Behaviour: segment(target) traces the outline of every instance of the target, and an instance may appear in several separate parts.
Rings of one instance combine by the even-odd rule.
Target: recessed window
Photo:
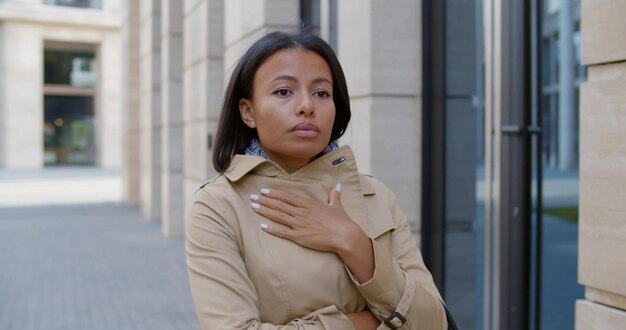
[[[101,9],[101,0],[45,0],[45,4],[57,6],[62,6],[82,8],[88,8]]]
[[[74,87],[94,87],[96,83],[95,62],[94,52],[69,51],[63,50],[44,50],[44,78],[45,84],[52,85],[68,85]]]
[[[92,96],[66,96],[46,95],[44,99],[44,165],[95,165],[94,119],[94,101]]]

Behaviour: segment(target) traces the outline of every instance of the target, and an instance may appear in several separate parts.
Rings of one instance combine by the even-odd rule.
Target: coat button
[[[332,162],[332,165],[335,166],[339,164],[340,164],[346,160],[346,158],[345,157],[341,157],[337,159]]]

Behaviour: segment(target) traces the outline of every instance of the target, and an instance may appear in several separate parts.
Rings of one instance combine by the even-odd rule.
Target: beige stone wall
[[[416,234],[420,229],[421,153],[421,21],[415,17],[420,17],[421,1],[399,0],[391,6],[379,1],[338,0],[338,55],[345,72],[351,97],[352,121],[349,130],[341,141],[352,146],[356,155],[360,171],[372,174],[387,184],[397,195],[399,202]]]
[[[5,106],[4,89],[5,82],[4,79],[0,79],[0,132],[1,132],[6,130],[5,124],[5,111],[3,110]],[[4,45],[4,28],[2,22],[0,22],[0,77],[4,77],[5,75]],[[0,168],[5,167],[5,143],[7,138],[4,134],[0,134]]]
[[[626,45],[626,38],[622,31],[626,30],[626,21],[622,18],[626,10],[626,2],[616,0],[598,1],[588,0],[582,2],[581,11],[582,52],[583,64],[588,65],[588,81],[581,86],[580,104],[580,192],[579,255],[579,282],[586,287],[584,300],[576,301],[576,329],[622,329],[626,321],[626,247],[626,155],[625,143],[626,139]]]
[[[120,168],[122,164],[121,140],[122,136],[122,89],[121,54],[119,50],[122,44],[120,37],[121,17],[120,12],[114,10],[119,0],[111,2],[112,10],[102,11],[82,11],[68,8],[42,5],[40,1],[8,1],[0,2],[0,21],[4,35],[0,48],[4,71],[0,78],[3,97],[1,114],[4,118],[5,129],[0,132],[0,141],[4,141],[0,167],[17,169],[38,168],[43,167],[43,134],[42,130],[43,114],[43,46],[47,42],[86,43],[96,45],[99,76],[95,109],[97,156],[97,165],[106,168]]]
[[[161,0],[141,0],[139,11],[140,32],[139,41],[140,89],[139,109],[140,163],[140,184],[141,206],[143,215],[152,221],[161,222],[161,87],[160,83],[161,77]]]
[[[184,173],[184,206],[185,216],[194,194],[201,184],[217,173],[212,168],[210,142],[215,133],[223,92],[224,71],[223,66],[224,40],[224,0],[185,0],[184,5],[183,38],[183,109]]]
[[[133,205],[140,205],[140,144],[139,115],[139,93],[140,89],[139,84],[139,43],[139,1],[129,1],[127,7],[123,8],[123,19],[122,37],[123,49],[128,50],[123,52],[122,71],[126,74],[121,86],[124,86],[122,95],[123,107],[122,125],[124,130],[123,137],[123,164],[122,169],[123,183],[123,199]]]
[[[183,60],[183,2],[177,1],[161,0],[161,95],[162,99],[161,118],[162,131],[161,136],[162,153],[161,158],[161,175],[162,189],[161,193],[162,215],[162,232],[165,237],[180,238],[184,237],[184,220],[183,205],[184,201],[183,176],[184,153],[183,142],[183,70],[182,66]]]
[[[5,129],[0,134],[4,135],[5,146],[3,167],[14,169],[40,168],[43,164],[43,135],[42,128],[43,116],[42,87],[43,79],[41,67],[43,63],[41,29],[34,25],[6,21],[3,25],[4,36],[3,55],[5,62],[5,69],[2,77],[5,97],[2,108]]]

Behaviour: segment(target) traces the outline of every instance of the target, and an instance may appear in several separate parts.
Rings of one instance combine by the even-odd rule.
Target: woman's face
[[[299,49],[286,49],[274,53],[264,61],[255,74],[251,99],[240,99],[239,106],[241,116],[247,126],[257,130],[261,146],[268,157],[290,173],[304,166],[323,150],[329,142],[335,117],[335,106],[332,93],[333,84],[331,71],[326,61],[315,52]]]

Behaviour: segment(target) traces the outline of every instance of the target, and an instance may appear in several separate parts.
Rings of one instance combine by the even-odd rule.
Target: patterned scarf
[[[269,159],[269,158],[262,149],[262,148],[258,139],[254,138],[253,138],[250,144],[245,151],[245,155],[261,157],[265,159]],[[330,144],[325,147],[321,154],[323,155],[338,149],[338,144],[335,142],[331,142]]]

